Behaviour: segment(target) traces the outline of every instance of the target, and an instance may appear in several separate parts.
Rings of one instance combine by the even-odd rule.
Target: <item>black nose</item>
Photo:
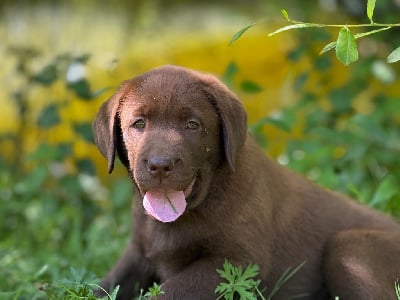
[[[173,170],[175,165],[178,160],[179,159],[172,159],[160,157],[154,157],[144,161],[146,162],[148,171],[153,175],[151,176],[156,176],[167,177]]]

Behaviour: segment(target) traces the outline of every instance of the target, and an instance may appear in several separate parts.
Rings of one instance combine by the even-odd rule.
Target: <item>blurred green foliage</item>
[[[35,149],[27,154],[22,151],[23,139],[29,132],[28,111],[30,107],[29,90],[39,85],[50,88],[70,64],[78,62],[85,63],[83,59],[67,56],[56,57],[53,62],[35,73],[28,67],[30,60],[35,58],[25,54],[35,52],[28,49],[13,49],[18,59],[15,67],[27,82],[24,90],[14,94],[14,105],[18,107],[20,122],[18,131],[0,135],[0,142],[11,142],[15,152],[11,160],[0,154],[0,227],[1,236],[0,245],[1,282],[0,287],[0,299],[62,299],[61,294],[66,296],[76,287],[81,296],[90,295],[91,288],[84,282],[95,282],[95,275],[73,269],[70,266],[77,266],[81,270],[97,270],[104,274],[113,262],[114,258],[124,246],[130,234],[130,222],[131,182],[126,178],[116,179],[110,191],[102,186],[96,175],[96,167],[90,158],[76,157],[73,152],[73,141],[49,144],[46,140],[38,140]],[[44,131],[60,124],[60,107],[71,105],[68,101],[55,101],[42,107],[35,124]],[[87,80],[83,78],[75,83],[65,82],[65,89],[71,89],[83,101],[88,101],[94,97]],[[89,145],[93,140],[90,123],[72,123],[72,127]],[[68,281],[74,279],[74,284]]]
[[[300,56],[296,53],[301,52],[312,57],[310,70],[300,74],[295,82],[295,88],[298,93],[298,100],[295,104],[261,120],[251,128],[264,144],[269,141],[263,135],[263,125],[271,124],[289,132],[298,126],[302,127],[300,138],[291,138],[286,145],[286,151],[277,160],[324,186],[351,196],[368,205],[396,216],[400,216],[400,162],[398,155],[400,148],[400,97],[387,90],[370,88],[385,81],[381,78],[374,78],[368,75],[376,62],[375,58],[366,59],[350,68],[348,79],[334,87],[322,92],[315,85],[325,85],[334,74],[330,68],[332,57],[318,57],[313,49],[317,43],[325,33],[317,33],[300,35],[301,42],[287,55],[294,65],[298,63]],[[313,82],[312,77],[319,72],[319,82]]]

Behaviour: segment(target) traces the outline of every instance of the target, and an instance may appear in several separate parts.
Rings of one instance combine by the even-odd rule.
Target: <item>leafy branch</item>
[[[328,44],[321,50],[320,54],[323,54],[333,49],[336,49],[336,58],[346,66],[358,60],[358,49],[356,41],[357,39],[390,29],[394,27],[400,27],[400,23],[390,24],[376,23],[373,18],[375,8],[376,0],[368,0],[366,12],[370,23],[364,24],[326,24],[303,22],[290,19],[288,12],[284,9],[280,10],[285,19],[291,24],[280,28],[273,32],[268,34],[268,36],[272,36],[282,32],[295,29],[314,28],[340,28],[338,35],[337,40]],[[400,46],[390,53],[387,59],[387,63],[393,63],[400,60]],[[231,39],[230,44],[231,44],[237,40],[249,29],[256,25],[256,22],[243,28],[236,33]],[[353,28],[372,28],[376,28],[362,33],[353,34],[350,29]]]

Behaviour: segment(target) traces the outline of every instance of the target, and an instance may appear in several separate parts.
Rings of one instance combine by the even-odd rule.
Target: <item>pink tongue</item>
[[[186,206],[186,201],[185,196],[183,191],[162,192],[158,191],[148,191],[144,196],[143,201],[143,205],[146,211],[149,215],[162,222],[170,222],[174,221],[184,213]]]

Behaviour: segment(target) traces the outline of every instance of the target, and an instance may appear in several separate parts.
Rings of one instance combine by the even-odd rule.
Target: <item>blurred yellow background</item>
[[[3,10],[3,17],[0,23],[0,37],[2,44],[0,51],[2,70],[0,74],[1,85],[0,96],[2,108],[0,112],[0,132],[14,131],[18,126],[19,120],[17,108],[10,95],[16,90],[23,89],[27,82],[17,74],[16,67],[17,61],[9,47],[28,47],[39,50],[42,54],[33,60],[33,70],[39,70],[58,55],[66,53],[77,55],[89,54],[90,58],[85,67],[85,74],[95,90],[110,86],[108,91],[90,102],[80,100],[72,92],[65,88],[65,78],[61,78],[49,88],[38,85],[29,91],[29,101],[30,119],[29,134],[25,137],[23,153],[32,151],[39,141],[44,140],[55,143],[73,139],[75,154],[79,157],[98,157],[98,151],[76,136],[70,125],[73,121],[92,121],[101,103],[109,97],[122,81],[155,67],[165,64],[177,64],[222,76],[229,63],[234,62],[240,70],[235,80],[239,81],[243,79],[251,80],[263,87],[263,91],[255,94],[240,93],[240,96],[249,113],[249,123],[254,122],[280,106],[293,100],[287,87],[294,71],[288,69],[285,54],[294,43],[289,35],[282,35],[275,38],[267,38],[266,33],[272,29],[262,24],[249,32],[246,37],[229,46],[230,39],[236,31],[253,21],[251,14],[255,15],[256,9],[250,7],[250,14],[246,15],[237,7],[231,8],[227,5],[176,5],[175,9],[163,12],[155,1],[142,2],[135,11],[125,11],[136,7],[114,4],[103,4],[99,6],[94,2],[76,2],[58,4],[46,3],[26,6],[9,4]],[[63,101],[67,98],[70,104],[61,109],[62,123],[45,131],[34,124],[43,106],[54,101]]]
[[[13,132],[20,125],[17,108],[11,95],[26,86],[27,82],[17,74],[16,57],[10,47],[29,47],[42,53],[32,61],[32,70],[39,70],[53,60],[55,56],[67,53],[73,56],[89,54],[90,58],[84,68],[84,75],[91,84],[94,91],[104,88],[109,90],[92,101],[83,101],[65,87],[65,78],[59,78],[50,88],[37,85],[29,90],[29,134],[25,135],[21,153],[30,153],[40,141],[55,143],[73,140],[74,154],[78,157],[89,157],[104,163],[94,146],[77,137],[71,126],[72,122],[92,121],[101,103],[109,97],[122,81],[158,66],[166,64],[175,64],[212,73],[222,78],[229,63],[235,63],[239,70],[231,88],[239,95],[249,115],[249,125],[296,100],[294,82],[302,72],[313,68],[306,56],[296,63],[289,63],[287,53],[296,46],[293,31],[268,38],[267,33],[286,24],[280,13],[281,5],[289,5],[290,1],[281,2],[237,1],[231,5],[227,2],[173,1],[174,5],[153,1],[114,2],[78,1],[63,2],[39,1],[24,5],[8,1],[2,7],[0,25],[1,89],[0,132]],[[318,74],[307,82],[308,88],[323,99],[324,91],[345,82],[347,75],[346,68],[335,61],[327,74]],[[67,100],[69,104],[61,108],[62,123],[44,131],[35,124],[44,105],[54,102],[62,102]],[[266,136],[273,141],[268,150],[275,156],[282,152],[287,133],[269,126],[266,130]],[[238,87],[243,80],[250,80],[262,87],[262,91],[255,93],[245,92]],[[243,37],[229,46],[229,42],[236,31],[258,20],[258,25],[249,30]],[[11,144],[3,143],[1,152],[14,155]],[[359,109],[368,109],[368,89]],[[371,89],[389,88],[381,84],[372,84]],[[286,8],[298,12],[302,4]],[[336,14],[320,10],[320,14]],[[104,174],[106,164],[100,164]],[[321,83],[321,75],[325,81]]]

